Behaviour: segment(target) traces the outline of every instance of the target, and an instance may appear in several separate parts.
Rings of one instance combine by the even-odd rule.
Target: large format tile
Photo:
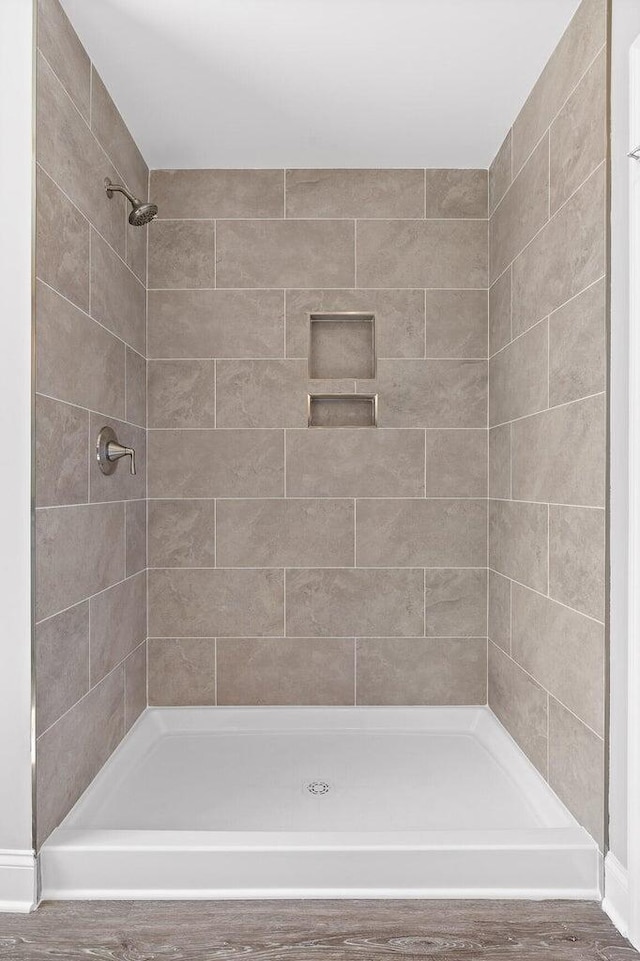
[[[605,396],[597,396],[552,409],[521,420],[512,425],[512,472],[513,496],[524,500],[593,506],[605,506],[606,428]]]
[[[93,686],[97,683],[145,640],[147,619],[146,572],[141,572],[90,599],[91,635],[91,682]]]
[[[548,722],[547,693],[512,660],[494,644],[489,643],[488,680],[488,702],[490,707],[529,759],[543,775],[547,777],[547,730]]]
[[[215,261],[216,233],[214,222],[192,220],[188,221],[166,221],[156,220],[149,225],[148,254],[148,287],[153,288],[211,288],[216,286],[216,265]]]
[[[485,569],[425,570],[425,635],[433,637],[480,637],[486,635],[487,625],[487,573]]]
[[[508,654],[511,650],[511,592],[512,582],[493,571],[489,571],[488,576],[488,636],[491,641]]]
[[[149,568],[175,567],[216,567],[216,536],[215,523],[216,505],[214,500],[199,500],[181,499],[177,500],[148,500],[148,536]]]
[[[489,497],[509,500],[511,496],[511,425],[507,423],[489,430]]]
[[[489,194],[489,214],[491,215],[511,184],[512,179],[511,162],[511,131],[510,129],[489,168],[488,184]]]
[[[488,301],[486,290],[426,290],[425,294],[426,306],[426,327],[425,348],[426,356],[433,358],[485,358],[487,353]]]
[[[217,362],[216,406],[217,410],[217,425],[222,428],[271,427],[305,427],[307,423],[308,366],[306,361],[301,359],[261,360],[240,360],[221,360]]]
[[[437,220],[433,221],[365,220],[357,224],[357,276],[359,285],[369,287],[428,287],[451,288],[484,288],[487,283],[487,227],[485,221]]]
[[[211,360],[153,360],[148,362],[147,396],[148,410],[148,427],[153,428],[210,428],[216,426],[216,391],[215,362]]]
[[[486,218],[488,213],[488,178],[486,169],[446,169],[426,168],[425,173],[426,198],[425,203],[425,214],[427,218]]]
[[[126,393],[125,402],[126,406],[125,419],[129,422],[141,426],[146,426],[146,419],[147,365],[144,357],[127,346],[126,351]]]
[[[352,500],[320,499],[283,499],[219,500],[217,506],[217,562],[220,567],[346,567],[354,564],[354,506]]]
[[[45,506],[65,504],[75,504],[88,501],[89,415],[87,411],[37,395],[36,401],[35,459],[36,506]]]
[[[216,704],[216,642],[214,638],[150,638],[148,642],[148,687],[149,705],[154,706],[191,706]]]
[[[357,639],[357,670],[356,692],[358,705],[376,704],[425,705],[469,705],[486,703],[486,638],[387,638]]]
[[[548,325],[545,319],[492,357],[489,362],[489,421],[491,425],[497,425],[545,409],[548,405]]]
[[[89,602],[84,602],[56,616],[47,619],[36,626],[35,633],[36,722],[38,735],[49,727],[81,698],[90,688]]]
[[[126,529],[126,577],[131,576],[147,568],[147,500],[127,501],[125,505]]]
[[[84,310],[89,310],[89,248],[90,226],[86,219],[41,168],[36,167],[36,276]]]
[[[510,266],[491,287],[489,291],[489,357],[504,347],[510,342],[512,337],[511,324],[512,304],[511,300],[512,294],[512,274]]]
[[[218,703],[222,705],[352,705],[354,701],[354,640],[350,638],[238,638],[217,640]]]
[[[525,584],[536,590],[547,592],[547,561],[548,539],[547,505],[493,500],[489,504],[489,566],[496,571]]]
[[[309,328],[311,313],[325,313],[351,311],[373,314],[375,318],[375,332],[376,352],[377,358],[398,357],[423,357],[425,340],[425,298],[423,290],[342,289],[286,290],[286,352],[288,357],[308,357],[310,335]]]
[[[36,383],[39,392],[67,402],[116,416],[124,416],[125,372],[125,346],[101,326],[45,285],[38,282],[36,292]],[[70,358],[82,358],[82,363],[70,364]]]
[[[524,331],[601,277],[606,270],[605,227],[605,170],[603,164],[541,230],[513,264],[513,327],[514,335]]]
[[[426,497],[484,497],[487,493],[487,444],[486,429],[458,429],[454,430],[440,429],[426,430]]]
[[[424,170],[415,169],[293,169],[286,171],[286,215],[290,218],[352,218],[375,217],[421,218],[424,214]]]
[[[138,198],[146,201],[148,193],[148,169],[143,157],[99,75],[93,66],[91,88],[91,128],[93,132],[128,188]]]
[[[283,291],[261,290],[232,291],[222,290],[150,290],[148,294],[148,355],[152,358],[268,357],[283,356],[284,307]]]
[[[512,592],[512,657],[547,690],[598,733],[602,734],[604,722],[604,626],[550,599],[513,583]]]
[[[160,169],[151,172],[150,195],[159,208],[159,217],[172,219],[261,218],[283,217],[284,199],[284,176],[282,170],[256,169],[197,169],[165,170]]]
[[[266,220],[220,220],[217,225],[217,286],[232,288],[263,287],[271,288],[294,287],[343,287],[354,286],[354,223],[341,220],[306,220],[288,221]]]
[[[419,570],[363,570],[349,569],[335,570],[318,569],[314,570],[289,570],[286,575],[286,633],[290,636],[328,637],[345,636],[411,636],[424,635],[423,571]]]
[[[424,432],[415,430],[328,429],[324,430],[292,430],[287,432],[287,496],[372,497],[419,497],[424,495],[424,473],[425,443]]]
[[[221,497],[282,496],[284,492],[284,455],[283,432],[274,430],[161,430],[148,432],[149,497]]]
[[[37,817],[38,845],[43,842],[64,817],[98,772],[123,737],[124,731],[124,670],[121,666],[94,688],[44,734],[37,741]]]
[[[549,402],[551,406],[568,402],[603,391],[606,386],[606,285],[604,279],[587,289],[552,314],[549,319]]]
[[[75,31],[58,0],[37,0],[37,46],[53,69],[77,108],[88,122],[90,114],[90,105],[91,67],[89,58]]]
[[[122,579],[124,575],[124,504],[117,503],[43,509],[36,512],[36,618],[43,618],[62,610]]]
[[[565,604],[601,621],[605,620],[605,532],[606,522],[604,509],[557,506],[551,505],[549,513],[549,592],[552,597]]]
[[[175,570],[150,570],[149,575],[149,634],[153,637],[274,636],[283,635],[284,595],[283,571],[279,570]]]
[[[102,239],[96,232],[92,230],[91,241],[91,314],[97,320],[141,354],[145,354],[146,340],[146,293],[143,285],[126,265]]]
[[[604,837],[605,767],[605,750],[603,741],[560,704],[551,697],[549,719],[549,784],[578,820],[602,848]]]
[[[145,641],[138,648],[129,655],[124,663],[125,679],[125,731],[129,730],[137,719],[147,707],[147,646]]]
[[[357,564],[366,567],[480,567],[486,563],[486,542],[487,508],[486,501],[466,499],[456,500],[439,499],[431,500],[393,498],[389,499],[364,499],[357,502],[356,537],[356,550]]]

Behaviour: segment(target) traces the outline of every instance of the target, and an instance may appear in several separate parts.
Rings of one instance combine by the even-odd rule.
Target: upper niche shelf
[[[309,378],[326,380],[333,379],[374,379],[376,372],[375,337],[375,316],[370,313],[350,312],[310,313]]]

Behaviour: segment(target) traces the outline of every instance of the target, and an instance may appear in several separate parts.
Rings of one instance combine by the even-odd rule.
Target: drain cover
[[[330,790],[330,785],[326,781],[318,780],[310,781],[306,786],[306,790],[313,795],[326,795]]]

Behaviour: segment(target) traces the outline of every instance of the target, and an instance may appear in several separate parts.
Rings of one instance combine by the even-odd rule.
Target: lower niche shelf
[[[377,394],[308,394],[308,426],[324,428],[357,427],[377,427]]]

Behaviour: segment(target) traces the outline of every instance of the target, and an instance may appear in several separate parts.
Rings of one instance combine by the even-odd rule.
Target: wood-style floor
[[[47,902],[31,915],[0,915],[0,957],[2,961],[32,959],[91,961],[320,961],[414,961],[425,958],[440,961],[542,961],[631,961],[640,957],[612,926],[597,904],[584,902],[414,901],[250,901],[218,902]]]

